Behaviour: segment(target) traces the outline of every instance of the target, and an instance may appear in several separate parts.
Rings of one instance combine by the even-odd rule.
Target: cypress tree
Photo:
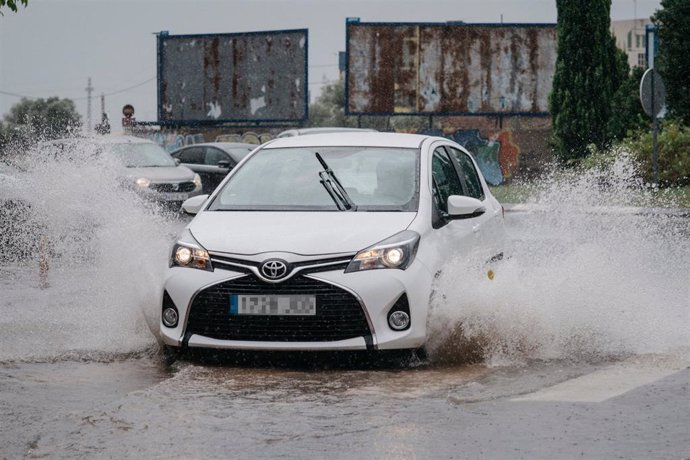
[[[607,126],[610,118],[613,95],[625,78],[617,57],[615,39],[610,30],[610,14],[611,0],[557,0],[558,21],[558,43],[556,67],[550,99],[550,108],[553,118],[554,144],[556,155],[565,164],[584,158],[588,153],[588,145],[593,144],[602,150],[609,142]]]

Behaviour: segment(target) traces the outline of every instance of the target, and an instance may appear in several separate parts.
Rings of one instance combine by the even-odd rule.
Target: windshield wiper
[[[316,157],[324,168],[324,171],[319,172],[322,184],[334,201],[339,210],[346,210],[357,211],[357,206],[356,205],[349,196],[347,192],[338,179],[335,174],[318,152],[315,152]]]

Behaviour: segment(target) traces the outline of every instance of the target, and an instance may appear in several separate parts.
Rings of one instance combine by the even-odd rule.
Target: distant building
[[[629,20],[611,21],[611,29],[616,39],[616,43],[619,48],[626,52],[628,56],[628,62],[631,68],[635,66],[645,68],[646,64],[645,26],[652,23],[648,17],[644,19],[635,19]]]

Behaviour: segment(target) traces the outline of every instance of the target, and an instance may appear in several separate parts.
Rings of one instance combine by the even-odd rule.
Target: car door
[[[174,158],[180,160],[181,164],[198,173],[199,165],[203,165],[204,159],[203,148],[196,146],[191,146],[189,147],[183,148],[176,151],[171,154]]]
[[[503,210],[500,204],[490,193],[485,183],[481,178],[481,174],[475,162],[469,154],[451,146],[446,146],[446,149],[455,163],[466,195],[480,200],[484,205],[486,211],[481,223],[481,233],[484,244],[488,251],[489,259],[493,259],[502,256],[503,250],[504,233]]]
[[[455,257],[460,257],[465,262],[475,265],[481,264],[490,258],[483,232],[487,217],[486,213],[472,218],[456,219],[449,218],[447,214],[447,205],[448,197],[452,195],[471,196],[470,187],[461,173],[459,166],[450,150],[446,146],[440,145],[435,148],[431,157],[430,177],[432,192],[432,225],[442,248],[442,259],[445,264]]]
[[[219,184],[236,164],[229,154],[218,148],[208,146],[204,148],[204,165],[203,169],[206,176],[207,180],[202,179],[204,186],[204,193],[211,193]]]

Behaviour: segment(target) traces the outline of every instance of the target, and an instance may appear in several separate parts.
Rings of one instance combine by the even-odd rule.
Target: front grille
[[[371,334],[367,321],[361,306],[355,296],[340,288],[323,282],[300,276],[276,285],[264,284],[251,275],[209,287],[198,294],[193,301],[188,318],[187,335],[196,334],[220,340],[271,341],[284,342],[310,342],[343,340],[358,337],[365,337],[367,341]],[[288,295],[293,294],[316,295],[316,316],[282,316],[230,315],[230,294]]]
[[[194,182],[188,181],[190,182],[182,182],[177,184],[169,183],[155,183],[150,185],[150,188],[159,192],[167,193],[170,192],[190,192],[194,190],[196,186],[195,186]]]
[[[292,276],[293,273],[297,272],[301,275],[329,271],[344,271],[347,267],[354,255],[343,256],[310,260],[298,262],[288,263],[288,276]],[[260,262],[226,256],[221,253],[210,252],[212,264],[214,268],[227,269],[243,273],[252,274],[250,267],[254,267],[259,270],[264,261]]]

